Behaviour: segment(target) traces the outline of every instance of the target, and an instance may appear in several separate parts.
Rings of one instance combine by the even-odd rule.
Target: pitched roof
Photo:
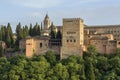
[[[48,14],[46,14],[45,19],[49,18]]]

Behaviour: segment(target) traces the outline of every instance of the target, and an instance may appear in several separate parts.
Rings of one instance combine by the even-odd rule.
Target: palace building
[[[63,59],[69,57],[71,55],[82,56],[84,51],[87,51],[87,47],[90,45],[95,45],[98,52],[102,54],[108,54],[115,53],[116,49],[119,48],[120,48],[120,25],[110,25],[92,26],[88,26],[84,24],[84,20],[80,18],[64,18],[63,21],[63,25],[61,26],[57,26],[54,28],[56,32],[59,31],[61,31],[62,35],[62,39],[57,40],[51,39],[49,35],[50,31],[50,27],[51,23],[50,19],[48,15],[46,15],[44,21],[44,28],[42,32],[42,36],[30,37],[29,35],[25,40],[21,40],[20,42],[20,46],[21,50],[25,50],[26,52],[26,56],[28,57],[32,57],[34,55],[43,55],[49,50],[53,50],[58,55],[60,55],[60,58]]]

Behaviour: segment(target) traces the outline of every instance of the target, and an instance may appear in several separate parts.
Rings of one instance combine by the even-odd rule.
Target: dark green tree
[[[0,57],[2,57],[4,52],[2,45],[0,45]]]
[[[56,35],[56,39],[62,39],[62,35],[59,29]]]
[[[29,33],[30,36],[32,36],[32,24],[30,24]]]
[[[59,80],[69,80],[69,74],[66,66],[65,66],[60,63],[58,63],[58,65],[57,63],[53,69],[54,71],[54,75],[56,75]]]
[[[26,24],[24,28],[23,26],[23,38],[25,38],[29,35],[28,26]]]
[[[56,64],[56,59],[55,52],[51,51],[46,52],[46,55],[45,56],[48,62],[53,66]]]
[[[2,39],[0,40],[5,41],[6,39],[6,29],[7,31],[6,26],[2,26],[1,29]]]
[[[96,55],[97,54],[97,50],[95,46],[94,45],[90,45],[90,47],[89,45],[87,49],[88,51],[87,50],[88,54],[92,55]]]
[[[41,25],[38,25],[37,34],[39,37],[41,35],[40,26]]]
[[[16,44],[18,46],[19,46],[19,42],[22,38],[23,40],[23,31],[21,25],[20,21],[16,28],[17,37]]]
[[[9,33],[7,31],[6,38],[6,43],[8,48],[11,47],[11,41],[12,41]]]
[[[51,39],[55,39],[56,38],[56,34],[54,30],[55,25],[54,27],[53,23],[51,23],[50,30],[50,35]]]
[[[33,28],[32,32],[33,36],[40,36],[40,26],[38,24],[37,22]]]
[[[41,23],[41,29],[40,27],[41,31],[40,29],[41,32],[43,28],[42,21]]]
[[[95,80],[96,76],[95,78],[95,69],[94,62],[92,57],[86,57],[85,62],[85,70],[86,78],[89,80]]]
[[[10,23],[8,23],[7,26],[7,30],[10,36],[11,38],[13,34]]]
[[[13,34],[10,23],[7,24],[6,32],[6,36],[4,37],[6,37],[6,41],[5,41],[7,45],[7,47],[13,47],[14,43],[13,36]]]

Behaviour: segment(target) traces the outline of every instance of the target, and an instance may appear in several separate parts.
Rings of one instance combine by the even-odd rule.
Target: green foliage
[[[30,24],[29,33],[30,36],[32,36],[32,24]]]
[[[71,56],[66,59],[62,60],[58,60],[56,59],[57,57],[53,51],[50,51],[46,52],[46,55],[33,56],[32,58],[27,58],[23,55],[19,55],[9,58],[1,57],[0,60],[0,80],[119,80],[120,78],[120,57],[116,55],[115,55],[111,57],[104,55],[95,56],[84,55],[84,58],[76,56]],[[89,53],[88,51],[87,53]],[[97,61],[94,61],[95,60]]]
[[[13,36],[12,37],[13,34],[10,23],[8,23],[7,26],[1,26],[0,33],[0,40],[5,42],[8,48],[12,47],[14,45]]]
[[[56,39],[62,39],[62,35],[59,29],[56,35]]]
[[[89,51],[87,53],[91,55],[96,55],[97,53],[96,47],[93,45],[89,45],[91,46],[88,46],[87,50]]]
[[[17,36],[16,45],[19,46],[19,42],[22,38],[23,40],[23,30],[21,24],[22,23],[19,23],[16,28],[16,29]]]
[[[28,27],[29,26],[25,25],[25,29],[23,26],[23,38],[26,38],[29,34]]]
[[[51,32],[50,30],[50,35],[51,39],[55,39],[56,38],[56,34],[54,30],[55,25],[54,27],[53,23],[52,22],[50,28]]]
[[[56,57],[54,52],[53,51],[50,51],[46,52],[45,58],[47,59],[47,60],[52,66],[56,64]]]

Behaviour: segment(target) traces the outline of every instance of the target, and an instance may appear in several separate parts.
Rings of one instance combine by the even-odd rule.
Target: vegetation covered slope
[[[34,57],[27,59],[24,55],[20,55],[9,58],[1,57],[0,60],[0,80],[120,80],[120,55],[119,57],[120,50],[117,51],[116,54],[107,55],[103,55],[97,54],[97,52],[93,46],[92,46],[88,49],[89,51],[85,53],[83,57],[71,56],[69,58],[61,60],[60,61],[59,56],[56,56],[54,52],[50,51],[47,52],[46,55],[32,56]]]

